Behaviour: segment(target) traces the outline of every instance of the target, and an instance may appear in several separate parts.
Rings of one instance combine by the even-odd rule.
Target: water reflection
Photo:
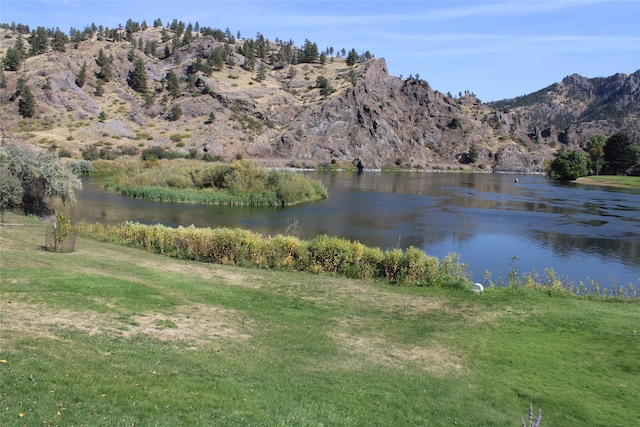
[[[610,285],[612,276],[619,283],[640,285],[640,194],[629,191],[553,183],[540,176],[518,176],[494,174],[418,173],[329,173],[309,172],[309,176],[323,181],[329,190],[329,199],[320,202],[285,208],[225,207],[155,203],[126,198],[102,190],[99,178],[84,179],[84,189],[78,196],[78,204],[69,211],[74,220],[84,219],[112,224],[130,220],[151,224],[243,227],[270,235],[283,232],[295,218],[305,239],[320,234],[336,235],[383,248],[417,246],[435,256],[442,257],[456,251],[467,262],[475,280],[481,281],[485,270],[491,271],[494,278],[506,277],[511,259],[517,255],[519,271],[552,269],[576,283],[591,278]]]

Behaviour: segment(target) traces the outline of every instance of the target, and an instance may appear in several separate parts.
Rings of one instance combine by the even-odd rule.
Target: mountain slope
[[[343,57],[329,57],[324,65],[318,61],[290,64],[280,58],[286,43],[269,41],[253,69],[238,65],[248,63],[247,51],[254,45],[254,40],[224,40],[208,35],[194,34],[190,42],[175,49],[166,29],[150,28],[134,33],[131,42],[119,42],[95,35],[77,46],[68,43],[64,52],[51,51],[27,58],[18,71],[5,71],[6,88],[0,89],[3,134],[63,150],[67,154],[77,158],[93,146],[105,152],[130,154],[157,144],[172,150],[230,158],[240,155],[279,165],[294,161],[300,164],[348,163],[360,158],[367,168],[395,167],[438,168],[492,168],[497,171],[542,172],[545,164],[564,144],[583,146],[592,132],[609,134],[616,130],[628,130],[637,136],[637,75],[593,81],[575,76],[543,91],[537,101],[519,99],[486,105],[470,94],[454,99],[432,89],[426,81],[412,78],[404,80],[389,75],[383,59],[362,60],[350,68]],[[16,99],[10,100],[21,77],[36,97],[36,113],[33,118],[21,119]],[[144,61],[148,93],[135,93],[128,83],[136,58]],[[113,74],[108,82],[100,82],[99,51],[111,58]],[[0,54],[4,55],[17,39],[17,34],[0,28]],[[622,109],[624,116],[615,123],[598,115],[607,108]],[[174,72],[179,81],[178,90],[172,94],[167,85],[168,72]],[[87,70],[86,84],[79,88],[75,79],[84,63]],[[224,66],[206,68],[224,50]],[[332,91],[322,93],[318,77],[324,78]],[[153,50],[139,48],[152,42]]]

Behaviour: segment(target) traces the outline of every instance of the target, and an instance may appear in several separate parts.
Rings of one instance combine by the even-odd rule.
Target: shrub
[[[78,161],[71,161],[69,165],[74,175],[79,176],[88,175],[94,172],[93,165],[91,161],[82,159],[84,160]]]
[[[436,258],[427,256],[418,248],[411,248],[404,252],[399,249],[384,252],[378,248],[370,248],[360,243],[322,234],[307,242],[292,236],[265,237],[254,232],[240,229],[180,227],[176,229],[160,225],[150,226],[127,222],[116,226],[80,223],[77,227],[79,233],[86,237],[107,241],[115,241],[127,245],[143,248],[166,255],[203,262],[311,272],[317,274],[328,272],[358,279],[381,279],[393,284],[438,285],[462,289],[470,289],[465,264],[461,264],[457,256],[451,253],[440,264]]]

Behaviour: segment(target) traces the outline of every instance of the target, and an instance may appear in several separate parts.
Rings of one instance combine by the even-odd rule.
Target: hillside
[[[4,71],[7,87],[0,89],[3,135],[56,149],[77,159],[92,148],[102,150],[102,157],[136,153],[145,147],[160,145],[172,150],[229,158],[240,155],[272,164],[314,165],[335,162],[346,165],[360,158],[367,168],[395,167],[429,169],[454,168],[493,169],[497,171],[541,172],[545,162],[565,145],[583,146],[592,133],[610,134],[620,129],[638,137],[637,85],[638,73],[628,77],[630,89],[623,85],[598,85],[596,101],[577,104],[570,89],[543,102],[512,106],[507,103],[484,104],[470,93],[455,99],[432,89],[426,80],[411,78],[405,80],[389,75],[384,59],[362,55],[353,66],[347,65],[347,55],[328,55],[324,63],[317,54],[312,61],[301,62],[304,50],[281,41],[249,40],[220,37],[221,33],[191,33],[187,43],[176,43],[177,35],[172,29],[149,27],[126,35],[124,30],[104,34],[92,33],[82,41],[64,44],[64,51],[49,50],[26,58],[17,71]],[[606,104],[607,87],[624,92],[629,106],[615,120],[603,118],[599,106]],[[19,78],[23,78],[36,99],[35,116],[23,120],[14,96]],[[130,85],[135,61],[143,60],[147,93],[135,92]],[[18,33],[4,27],[0,31],[0,55],[5,55],[18,41]],[[100,52],[110,59],[112,75],[105,83],[101,77]],[[558,124],[568,111],[574,112],[574,120],[564,129]],[[86,63],[86,79],[81,88],[75,80]],[[178,79],[178,88],[169,88],[168,77],[172,71]],[[326,90],[322,90],[318,77],[324,77]],[[27,47],[30,34],[22,36]],[[292,52],[290,59],[282,52]]]
[[[576,74],[567,77],[560,82],[549,86],[534,93],[517,98],[490,103],[488,106],[497,110],[504,126],[508,125],[515,129],[513,133],[530,138],[539,143],[548,143],[556,141],[573,148],[586,147],[585,143],[595,134],[609,135],[618,131],[624,131],[636,142],[640,141],[640,70],[630,75],[619,74],[606,78],[586,78]]]

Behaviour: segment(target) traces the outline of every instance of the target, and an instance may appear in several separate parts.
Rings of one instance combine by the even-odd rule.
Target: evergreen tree
[[[47,30],[43,27],[39,26],[37,29],[32,31],[31,36],[29,40],[30,48],[30,55],[36,55],[45,53],[49,46],[49,41],[48,34]]]
[[[19,101],[19,112],[23,118],[33,117],[35,113],[35,99],[29,87],[25,85],[21,90],[21,98]]]
[[[6,52],[5,56],[3,60],[3,68],[8,71],[17,71],[21,64],[23,58],[20,52],[16,49],[12,47],[9,47]]]
[[[51,41],[51,46],[54,51],[62,52],[66,52],[66,45],[69,41],[67,35],[58,28],[56,28]]]
[[[246,40],[243,46],[243,52],[245,60],[243,67],[244,68],[249,71],[253,71],[255,69],[256,61],[255,56],[254,45],[253,40]]]
[[[0,67],[0,89],[5,89],[7,86],[7,80],[3,70]]]
[[[172,98],[176,98],[181,95],[180,94],[180,82],[178,82],[178,76],[172,71],[174,70],[170,70],[167,74],[167,89]]]
[[[225,57],[224,48],[219,47],[214,49],[213,50],[207,62],[218,71],[222,70],[224,63]]]
[[[20,53],[21,57],[21,62],[27,56],[27,52],[22,34],[18,34],[18,36],[14,45],[14,48]]]
[[[100,69],[96,74],[96,77],[104,82],[109,82],[113,76],[112,66],[113,58],[110,54],[109,58],[105,55],[102,49],[100,49],[98,55],[96,62]]]
[[[75,82],[78,87],[83,87],[86,81],[86,61],[82,66],[78,74],[77,74]]]
[[[303,50],[303,57],[302,62],[311,63],[317,61],[319,57],[319,53],[317,44],[312,42],[308,40],[305,40],[305,44]]]
[[[256,45],[256,56],[264,60],[267,56],[268,44],[266,40],[262,34],[258,33],[258,35]]]
[[[603,150],[604,159],[606,163],[606,167],[607,173],[614,174],[623,174],[627,168],[633,164],[634,157],[631,145],[631,141],[627,134],[619,132],[610,136],[607,140]]]
[[[94,94],[95,96],[100,97],[104,94],[104,82],[102,79],[98,79],[96,84],[96,88]]]
[[[266,67],[262,62],[258,68],[258,71],[256,76],[255,79],[260,82],[266,79]]]
[[[88,36],[88,34],[86,33],[90,33],[90,28],[88,32],[83,32],[82,32],[72,27],[71,28],[69,32],[70,40],[73,44],[75,49],[78,49],[81,42],[87,40]]]
[[[320,94],[325,98],[335,91],[335,87],[334,89],[329,83],[328,79],[324,76],[321,75],[317,77],[316,82],[316,87],[320,89]]]
[[[134,70],[130,71],[129,76],[128,83],[132,89],[139,93],[145,93],[148,91],[147,80],[147,76],[144,61],[140,58],[135,61],[134,66]]]
[[[359,60],[359,56],[356,50],[352,48],[348,55],[346,60],[346,64],[349,68],[350,67],[354,66],[358,61]]]
[[[290,44],[284,44],[280,45],[280,48],[278,56],[279,60],[282,65],[287,65],[292,63],[293,54],[292,47]]]

